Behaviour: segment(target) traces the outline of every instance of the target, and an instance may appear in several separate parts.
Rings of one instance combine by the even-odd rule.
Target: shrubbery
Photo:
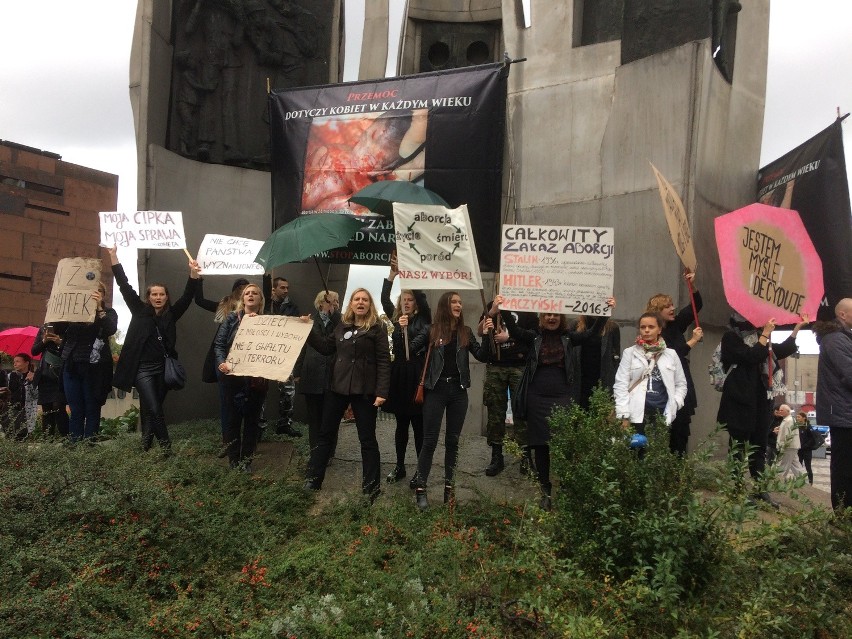
[[[553,466],[556,483],[554,512],[546,514],[531,504],[499,504],[484,497],[451,510],[436,507],[421,515],[410,502],[383,498],[370,508],[359,498],[317,510],[302,489],[297,466],[290,477],[274,478],[230,472],[215,459],[219,425],[205,421],[173,427],[174,454],[140,453],[138,437],[116,424],[111,439],[92,447],[43,442],[0,442],[0,541],[5,553],[0,575],[0,637],[297,637],[301,639],[380,637],[564,637],[597,639],[601,637],[816,637],[830,639],[852,636],[852,564],[849,521],[809,507],[780,516],[755,510],[732,486],[730,466],[699,454],[682,461],[668,454],[665,432],[651,431],[647,455],[639,462],[619,426],[609,419],[611,407],[599,396],[588,415],[577,409],[557,415],[554,421]]]

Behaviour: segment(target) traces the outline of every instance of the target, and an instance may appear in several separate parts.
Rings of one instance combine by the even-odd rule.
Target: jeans
[[[139,395],[142,427],[142,445],[144,450],[150,450],[155,436],[162,448],[170,448],[171,444],[166,426],[163,408],[163,404],[167,391],[164,378],[164,362],[140,362],[135,381],[135,386]]]
[[[433,389],[426,389],[423,407],[423,445],[418,459],[417,476],[418,487],[426,488],[440,432],[442,418],[446,412],[445,452],[445,485],[452,485],[457,461],[459,440],[468,407],[467,390],[457,381],[448,382],[440,379]]]
[[[97,365],[93,365],[86,362],[78,362],[68,361],[63,368],[63,383],[66,400],[71,410],[69,425],[69,433],[71,441],[78,441],[92,437],[99,432],[101,410],[100,397],[100,377]]]
[[[311,452],[306,477],[317,488],[321,487],[325,474],[326,468],[336,442],[341,420],[347,407],[351,404],[361,447],[362,463],[362,489],[365,494],[372,495],[379,493],[380,467],[380,454],[376,434],[376,425],[377,409],[373,404],[375,397],[360,395],[342,395],[329,390],[325,392],[322,423],[317,446]]]
[[[226,411],[228,428],[225,437],[228,444],[228,455],[231,465],[235,465],[240,462],[252,458],[255,452],[259,434],[259,421],[266,394],[266,388],[251,388],[248,377],[233,377],[224,375],[219,383],[226,399]]]

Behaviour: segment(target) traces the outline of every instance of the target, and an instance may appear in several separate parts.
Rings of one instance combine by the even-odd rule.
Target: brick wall
[[[40,325],[43,321],[46,302],[49,296],[58,260],[67,257],[93,257],[105,259],[107,254],[99,247],[98,211],[115,211],[117,202],[118,176],[64,162],[58,156],[12,143],[0,141],[0,330],[13,326]],[[112,295],[112,279],[106,262],[104,281],[109,299]]]

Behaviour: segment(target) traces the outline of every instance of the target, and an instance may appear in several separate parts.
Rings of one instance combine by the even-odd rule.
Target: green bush
[[[680,460],[668,455],[664,431],[652,431],[648,451],[642,462],[628,449],[626,436],[609,418],[611,407],[599,397],[588,415],[574,409],[555,417],[553,447],[556,509],[547,514],[531,504],[496,503],[484,497],[451,509],[436,507],[419,514],[409,499],[380,498],[371,508],[360,497],[332,505],[300,490],[303,459],[296,459],[290,476],[272,477],[234,472],[215,456],[220,439],[218,422],[202,421],[172,427],[173,455],[142,451],[138,436],[118,427],[114,436],[93,446],[70,446],[48,441],[0,441],[0,541],[5,553],[0,575],[0,637],[123,638],[174,637],[377,638],[652,637],[704,638],[811,637],[834,639],[851,636],[852,567],[849,520],[809,507],[789,516],[755,510],[731,485],[731,466],[702,456]]]

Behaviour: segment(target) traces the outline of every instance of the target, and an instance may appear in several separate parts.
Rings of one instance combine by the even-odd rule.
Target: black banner
[[[852,214],[842,138],[841,119],[803,144],[760,170],[758,174],[758,197],[760,202],[797,211],[822,261],[825,294],[818,313],[818,319],[830,319],[834,317],[834,307],[839,300],[852,295]]]
[[[499,63],[410,76],[272,91],[269,98],[272,165],[273,229],[301,215],[334,211],[366,216],[365,227],[348,246],[322,255],[325,262],[359,264],[387,264],[394,245],[393,220],[369,217],[365,208],[347,202],[348,198],[367,185],[381,180],[410,180],[439,194],[453,208],[467,203],[481,270],[498,271],[499,265],[501,182],[508,68]]]

